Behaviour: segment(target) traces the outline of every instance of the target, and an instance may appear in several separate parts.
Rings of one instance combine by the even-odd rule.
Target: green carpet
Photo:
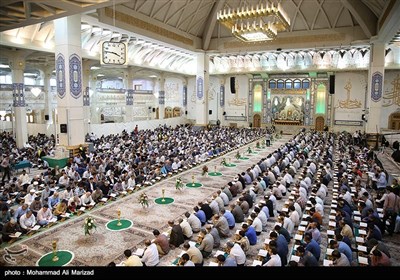
[[[202,184],[200,183],[188,183],[187,182],[186,187],[191,188],[198,188],[202,186]]]
[[[163,198],[160,197],[160,198],[155,199],[155,202],[158,204],[169,204],[174,202],[174,199],[169,197],[165,197],[163,202]]]
[[[211,176],[222,176],[222,173],[218,172],[209,172],[208,175]]]
[[[236,167],[236,164],[235,164],[229,163],[231,164],[225,164],[226,167]]]
[[[120,220],[121,224],[120,226],[116,225],[118,224],[118,220],[116,219],[111,221],[110,221],[106,224],[106,228],[112,231],[119,231],[127,229],[131,227],[132,227],[133,223],[132,221],[126,219],[122,219]]]
[[[250,158],[246,157],[240,157],[241,160],[248,160]]]
[[[53,252],[44,255],[36,262],[37,266],[64,266],[68,264],[73,260],[74,256],[74,255],[71,251],[63,250],[57,250],[56,254],[59,259],[56,261],[52,261],[53,256]]]

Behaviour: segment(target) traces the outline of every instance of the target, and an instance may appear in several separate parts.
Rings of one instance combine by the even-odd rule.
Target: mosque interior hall
[[[391,0],[1,0],[0,6],[0,267],[53,266],[349,266],[400,265],[400,22],[400,0]]]

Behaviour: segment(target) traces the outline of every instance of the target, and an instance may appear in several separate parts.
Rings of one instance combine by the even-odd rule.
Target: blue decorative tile
[[[382,97],[382,90],[383,86],[382,81],[383,83],[383,76],[381,72],[377,71],[372,76],[371,83],[371,99],[375,102],[379,102]]]
[[[71,94],[75,99],[79,98],[82,94],[82,75],[81,58],[76,54],[72,54],[69,59],[69,72],[70,78],[69,76],[70,84],[70,90]]]
[[[65,71],[65,61],[64,57],[60,52],[57,56],[56,61],[56,80],[57,94],[60,99],[64,98],[66,91]]]

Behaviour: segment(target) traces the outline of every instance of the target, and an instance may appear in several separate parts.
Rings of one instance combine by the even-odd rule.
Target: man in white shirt
[[[91,196],[91,192],[86,192],[86,193],[82,195],[80,199],[81,203],[82,206],[89,207],[94,205],[95,203],[92,198]]]
[[[36,223],[36,219],[34,215],[33,214],[32,210],[29,209],[25,214],[20,217],[20,220],[19,220],[22,231],[25,233],[29,232],[35,225]]]
[[[38,211],[37,216],[37,220],[40,225],[46,225],[51,221],[53,217],[52,213],[47,204],[46,204]]]
[[[29,193],[25,195],[24,199],[24,203],[30,205],[34,200],[36,196],[35,191],[35,189],[31,188],[33,189],[30,189]]]
[[[231,257],[235,258],[238,267],[239,266],[244,266],[246,261],[246,256],[243,250],[239,244],[238,243],[234,243],[230,241],[226,243],[227,249],[227,251]]]
[[[148,267],[155,266],[159,263],[159,255],[156,244],[147,239],[145,242],[146,248],[142,257],[141,260],[143,264],[143,265]]]
[[[21,186],[26,184],[29,185],[31,180],[29,176],[26,172],[26,170],[23,170],[21,176],[20,174],[19,179]]]
[[[190,239],[192,237],[193,233],[192,229],[190,225],[187,220],[183,220],[182,218],[179,218],[178,221],[182,229],[183,234],[185,239]]]

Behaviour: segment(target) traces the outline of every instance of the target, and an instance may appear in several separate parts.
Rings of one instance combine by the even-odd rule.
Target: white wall
[[[335,124],[333,128],[336,131],[341,131],[345,130],[351,132],[358,130],[364,131],[364,123],[362,120],[362,115],[364,112],[366,102],[365,97],[367,85],[367,71],[357,71],[353,72],[338,72],[335,76],[335,91],[333,98],[334,121],[340,122],[342,124]],[[347,89],[344,87],[349,87],[350,97],[350,105],[358,105],[350,108],[344,105],[347,100]],[[353,121],[360,121],[361,126],[354,125]]]
[[[181,80],[177,78],[167,77],[165,81],[164,87],[165,95],[165,107],[173,107],[171,108],[178,107],[183,108],[182,102],[183,90],[183,85],[182,80]],[[183,112],[184,114],[184,110],[182,110]]]

